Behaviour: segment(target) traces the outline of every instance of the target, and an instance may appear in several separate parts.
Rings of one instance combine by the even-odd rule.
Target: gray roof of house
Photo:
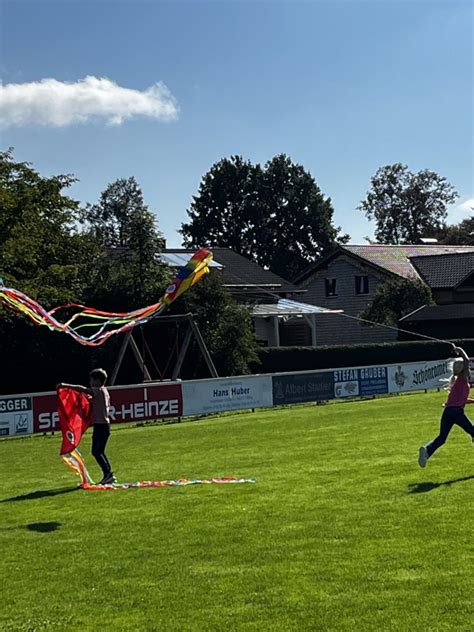
[[[277,275],[254,262],[228,248],[214,247],[208,247],[213,254],[213,260],[221,275],[223,284],[229,288],[242,289],[246,288],[257,289],[267,293],[276,292],[301,293],[303,290]],[[192,255],[195,251],[192,249],[174,249],[168,248],[163,250],[164,255],[173,255],[180,258]]]
[[[411,258],[411,262],[423,280],[433,289],[453,289],[457,287],[471,275],[474,273],[474,252],[467,252],[465,253],[446,254],[426,256],[416,256]]]
[[[352,245],[339,245],[309,266],[295,280],[296,284],[303,281],[325,263],[336,256],[344,254],[355,257],[364,263],[369,264],[383,271],[403,277],[413,276],[418,277],[418,273],[410,258],[427,255],[432,256],[436,255],[461,253],[474,253],[474,246],[442,245],[383,245],[379,244],[359,245]]]

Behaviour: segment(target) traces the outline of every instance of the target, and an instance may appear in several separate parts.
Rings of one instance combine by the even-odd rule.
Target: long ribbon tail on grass
[[[179,487],[203,484],[232,484],[253,483],[257,482],[255,478],[232,477],[216,477],[205,479],[185,479],[154,481],[141,481],[125,483],[118,483],[102,485],[94,483],[88,472],[82,456],[77,449],[66,454],[62,455],[62,459],[73,472],[80,477],[81,481],[80,486],[85,490],[91,491],[112,490],[123,490],[137,488],[158,487],[156,488],[171,487]]]
[[[48,311],[40,304],[25,294],[15,289],[6,287],[0,282],[0,303],[12,311],[29,318],[34,324],[47,327],[51,330],[65,333],[81,344],[88,346],[98,346],[104,343],[110,337],[130,330],[136,326],[144,324],[164,311],[168,306],[209,272],[209,264],[212,258],[212,253],[207,249],[203,248],[195,253],[185,266],[181,268],[177,276],[168,287],[159,302],[140,309],[129,312],[108,312],[99,310],[79,304],[68,304],[55,307]],[[71,314],[66,318],[60,319],[58,312]],[[88,336],[82,332],[86,329],[93,331]]]
[[[185,479],[154,481],[142,481],[127,483],[118,483],[102,485],[98,484],[92,484],[86,483],[82,484],[82,488],[89,491],[112,490],[121,490],[137,488],[146,488],[153,487],[157,488],[170,487],[179,487],[204,484],[232,484],[253,483],[257,482],[255,478],[230,477],[215,477],[206,479]]]

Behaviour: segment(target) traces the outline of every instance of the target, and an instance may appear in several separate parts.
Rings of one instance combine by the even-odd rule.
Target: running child
[[[101,468],[103,473],[103,477],[99,484],[110,484],[116,482],[110,463],[105,453],[105,448],[110,435],[110,421],[108,413],[108,409],[110,404],[110,396],[105,384],[107,378],[107,374],[105,370],[99,368],[92,371],[89,375],[89,387],[62,383],[57,386],[69,388],[77,391],[85,393],[91,397],[92,409],[92,414],[91,423],[93,426],[92,449],[92,454]]]
[[[419,465],[423,468],[435,451],[445,443],[453,425],[457,425],[470,435],[474,443],[474,427],[464,412],[464,405],[474,403],[474,399],[469,398],[470,384],[469,357],[462,348],[453,346],[453,353],[460,358],[456,359],[453,364],[453,372],[448,389],[449,393],[440,422],[440,430],[438,436],[433,440],[419,448]]]

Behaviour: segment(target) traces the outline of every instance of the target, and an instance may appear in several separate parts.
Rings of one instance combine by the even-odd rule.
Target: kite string
[[[367,323],[374,326],[390,329],[399,332],[407,333],[408,334],[430,340],[451,345],[454,344],[451,340],[444,340],[434,337],[393,326],[362,318],[363,317],[354,316],[344,313],[340,313],[335,315],[341,316],[358,321]]]

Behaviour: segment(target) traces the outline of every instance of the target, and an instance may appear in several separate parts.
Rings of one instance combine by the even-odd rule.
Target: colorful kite
[[[0,302],[11,310],[29,317],[35,324],[47,326],[51,330],[66,333],[79,343],[89,346],[98,346],[104,343],[111,336],[131,330],[135,326],[144,324],[161,313],[175,300],[198,281],[201,277],[209,272],[209,264],[212,258],[211,252],[206,249],[200,249],[179,272],[177,276],[167,288],[163,297],[158,303],[128,313],[116,312],[107,312],[98,310],[78,304],[69,304],[58,306],[48,311],[37,302],[20,291],[0,285]],[[66,321],[60,320],[57,314],[65,310],[75,312]],[[81,330],[92,327],[93,332],[90,336],[83,335]]]

